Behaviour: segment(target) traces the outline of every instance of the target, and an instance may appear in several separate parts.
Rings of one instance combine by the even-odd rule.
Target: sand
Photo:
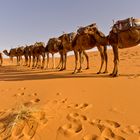
[[[0,69],[0,140],[26,140],[30,139],[37,140],[140,140],[140,108],[139,110],[140,102],[140,47],[134,47],[129,49],[119,50],[120,61],[119,68],[120,77],[114,78],[109,77],[108,74],[103,74],[97,75],[96,72],[98,71],[100,64],[100,57],[98,52],[92,52],[88,53],[90,57],[90,69],[74,75],[71,74],[74,67],[74,56],[68,56],[68,66],[66,71],[59,71],[56,69],[52,70],[50,65],[50,69],[47,70],[33,69],[23,66],[16,66],[15,63],[11,64],[8,59],[4,59],[4,64]],[[112,50],[108,50],[109,61],[108,66],[108,71],[111,73],[113,66],[113,59]],[[58,59],[56,61],[57,64]]]

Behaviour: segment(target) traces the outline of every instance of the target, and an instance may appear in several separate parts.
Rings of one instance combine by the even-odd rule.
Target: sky
[[[11,48],[33,44],[37,41],[42,41],[46,43],[48,42],[49,38],[55,37],[59,37],[63,32],[70,33],[68,32],[73,32],[77,30],[79,26],[84,26],[88,25],[92,23],[96,23],[99,29],[106,35],[108,35],[110,28],[113,24],[113,20],[124,19],[130,17],[140,18],[140,0],[0,0],[0,51]]]

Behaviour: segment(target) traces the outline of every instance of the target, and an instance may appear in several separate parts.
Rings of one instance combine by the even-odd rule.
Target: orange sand
[[[90,70],[85,70],[81,73],[73,75],[71,74],[74,67],[74,56],[68,56],[68,67],[66,71],[60,72],[57,70],[41,70],[37,69],[33,70],[23,66],[17,66],[14,64],[10,64],[8,59],[4,59],[4,65],[0,69],[0,96],[1,94],[0,103],[0,140],[8,139],[6,140],[26,140],[30,139],[37,140],[125,140],[140,140],[140,108],[139,110],[140,102],[140,47],[128,48],[130,49],[119,50],[120,62],[119,68],[120,76],[116,78],[109,77],[108,74],[103,74],[97,75],[96,72],[98,71],[100,64],[100,57],[98,52],[89,52],[90,60]],[[113,67],[113,59],[112,50],[108,50],[108,56],[109,60],[108,67],[109,72],[111,72]]]

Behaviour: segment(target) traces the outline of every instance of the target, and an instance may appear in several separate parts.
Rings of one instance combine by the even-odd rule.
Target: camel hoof
[[[77,72],[77,73],[81,73],[82,71],[80,68]]]
[[[72,74],[76,74],[78,72],[74,71],[73,70]]]
[[[108,76],[114,77],[118,77],[119,75],[116,73],[117,74],[113,73],[112,73]]]
[[[103,74],[108,73],[108,71],[104,71]]]
[[[85,69],[88,70],[90,68],[88,67]]]
[[[63,71],[65,69],[61,69],[58,71]]]
[[[56,67],[56,69],[60,69],[60,67]]]
[[[97,74],[101,74],[100,70],[98,73],[97,71]]]

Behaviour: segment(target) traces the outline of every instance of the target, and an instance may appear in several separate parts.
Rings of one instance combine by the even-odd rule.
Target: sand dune
[[[71,74],[74,67],[74,57],[69,55],[68,62],[68,66],[66,71],[61,71],[49,69],[47,70],[33,69],[23,66],[15,66],[16,62],[11,64],[8,59],[5,59],[4,64],[0,69],[0,96],[1,94],[0,103],[0,140],[26,140],[30,139],[37,140],[140,140],[140,112],[139,108],[140,104],[140,61],[140,47],[128,48],[130,49],[119,50],[120,58],[120,63],[119,68],[120,76],[116,78],[109,77],[108,74],[103,74],[97,75],[96,72],[98,71],[100,64],[100,57],[98,52],[89,52],[90,60],[90,69],[74,75]],[[108,50],[109,62],[108,71],[111,72],[113,67],[113,58],[112,51]],[[58,58],[55,63],[58,63]],[[84,64],[85,69],[86,64]]]

